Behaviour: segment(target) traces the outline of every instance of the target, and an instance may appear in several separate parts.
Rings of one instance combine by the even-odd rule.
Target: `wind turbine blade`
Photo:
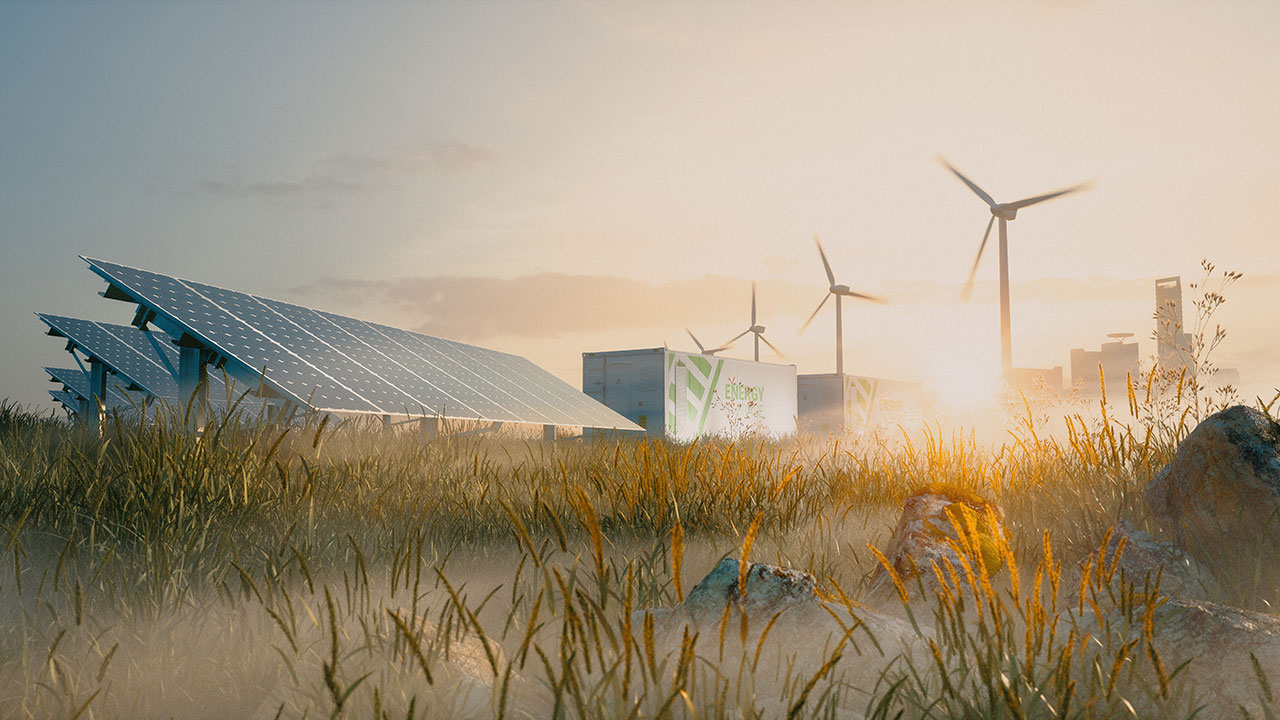
[[[825,294],[823,299],[815,310],[804,323],[798,333],[798,336],[802,334],[816,316],[826,302],[831,297],[832,293],[829,292]]]
[[[993,207],[997,204],[992,197],[943,158],[940,156],[937,158],[940,163],[954,174],[963,182],[990,207]]]
[[[751,332],[750,328],[735,336],[723,344],[725,348],[729,347],[739,339],[745,335]]]
[[[764,337],[763,334],[759,334],[758,336],[760,340],[766,344],[779,358],[785,358],[784,354]]]
[[[1015,209],[1019,209],[1042,202],[1065,195],[1085,190],[1091,187],[1092,183],[1088,182],[1054,192],[1024,199],[1006,205],[1007,208]]]
[[[752,284],[751,321],[753,327],[756,323],[756,284],[753,280]]]
[[[971,270],[961,295],[962,301],[967,302],[970,296],[977,268],[990,234],[995,218],[994,214],[989,221],[987,226],[978,252],[972,265]]]
[[[822,261],[826,275],[832,287],[836,284],[833,272],[817,235],[815,235],[814,239]]]
[[[704,354],[713,355],[716,353],[730,349],[733,345],[731,340],[730,342],[718,347],[709,350]]]
[[[698,348],[700,353],[705,353],[705,349],[698,339],[694,335],[688,327],[684,328]]]
[[[850,290],[838,292],[838,294],[853,298],[866,300],[882,304],[886,304],[889,302],[886,299],[876,296],[869,295]]]

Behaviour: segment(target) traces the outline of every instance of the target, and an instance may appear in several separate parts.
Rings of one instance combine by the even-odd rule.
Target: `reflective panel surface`
[[[94,271],[206,347],[256,374],[262,374],[271,388],[291,401],[321,411],[373,413],[636,430],[638,426],[527,360],[517,356],[130,267],[86,258]]]

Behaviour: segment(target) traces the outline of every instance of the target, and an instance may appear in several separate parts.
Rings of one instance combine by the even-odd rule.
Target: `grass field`
[[[1125,582],[1101,561],[1082,576],[1071,569],[1094,554],[1121,517],[1155,534],[1138,497],[1143,486],[1170,457],[1189,423],[1156,422],[1134,405],[1127,420],[1071,418],[1050,438],[1029,412],[995,448],[961,432],[923,431],[852,443],[813,440],[675,443],[628,440],[543,444],[507,437],[437,437],[355,423],[281,427],[225,417],[196,440],[172,417],[142,424],[114,418],[101,441],[72,425],[7,405],[0,409],[0,613],[0,715],[7,717],[912,717],[1190,717],[1204,697],[1187,668],[1166,667],[1153,646],[1156,593]],[[816,575],[826,597],[856,618],[877,560],[867,545],[884,546],[907,494],[936,481],[971,490],[1001,504],[1013,541],[1002,552],[1004,569],[972,584],[972,591],[909,607],[896,600],[881,609],[919,627],[918,653],[895,657],[863,633],[797,657],[797,638],[733,631],[658,638],[642,611],[671,607],[725,555],[788,566]],[[1222,582],[1220,602],[1265,610],[1280,602],[1270,569],[1238,558],[1214,569]]]

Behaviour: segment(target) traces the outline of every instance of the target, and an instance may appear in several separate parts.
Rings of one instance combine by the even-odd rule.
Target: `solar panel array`
[[[155,398],[181,405],[189,399],[180,395],[177,379],[179,358],[177,349],[166,334],[125,326],[41,313],[37,313],[38,317],[60,335],[68,339],[87,355],[96,358],[116,373],[116,377],[108,379],[109,392],[117,386],[138,388]],[[225,405],[228,397],[227,387],[220,372],[209,372],[209,401],[216,405]],[[260,399],[246,397],[241,407],[261,405]],[[79,371],[84,384],[83,396],[88,398],[88,382]],[[245,389],[233,389],[232,401]]]
[[[64,390],[50,390],[55,398],[67,405],[66,400],[71,400],[69,407],[77,412],[79,400],[89,399],[91,395],[89,378],[83,370],[71,368],[53,368],[45,367],[45,372],[55,381],[63,385]],[[117,384],[113,383],[108,379],[106,407],[132,407],[134,400]]]
[[[93,271],[163,320],[228,360],[228,367],[238,366],[243,375],[261,376],[273,391],[300,405],[329,412],[390,414],[633,430],[641,428],[522,357],[108,262],[85,258]]]

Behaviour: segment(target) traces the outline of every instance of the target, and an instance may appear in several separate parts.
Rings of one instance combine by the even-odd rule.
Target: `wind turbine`
[[[976,271],[994,222],[999,218],[1000,290],[1001,316],[1001,348],[1002,370],[1006,375],[1012,366],[1010,320],[1007,238],[1007,222],[1015,219],[1018,210],[1042,202],[1086,189],[1092,184],[1087,182],[1046,194],[1030,197],[1010,203],[997,203],[991,196],[940,156],[938,161],[954,174],[988,205],[992,217],[989,221],[961,297],[967,300],[971,291]]]
[[[715,353],[729,349],[732,345],[732,341],[721,346],[707,350],[687,327],[685,329],[698,348],[700,353],[706,355],[715,355]]]
[[[800,330],[801,335],[832,295],[836,297],[835,331],[836,343],[836,375],[843,375],[842,309],[842,297],[847,297],[866,300],[883,304],[887,302],[885,299],[853,291],[846,285],[836,283],[834,275],[818,237],[815,235],[814,240],[821,258],[829,284],[828,292],[815,310],[804,323]]]
[[[751,310],[751,324],[747,329],[727,342],[726,347],[733,344],[738,339],[749,333],[755,334],[754,351],[754,361],[759,362],[759,354],[760,342],[762,341],[781,358],[786,356],[763,336],[766,327],[757,324],[756,311],[756,283],[752,282]]]

